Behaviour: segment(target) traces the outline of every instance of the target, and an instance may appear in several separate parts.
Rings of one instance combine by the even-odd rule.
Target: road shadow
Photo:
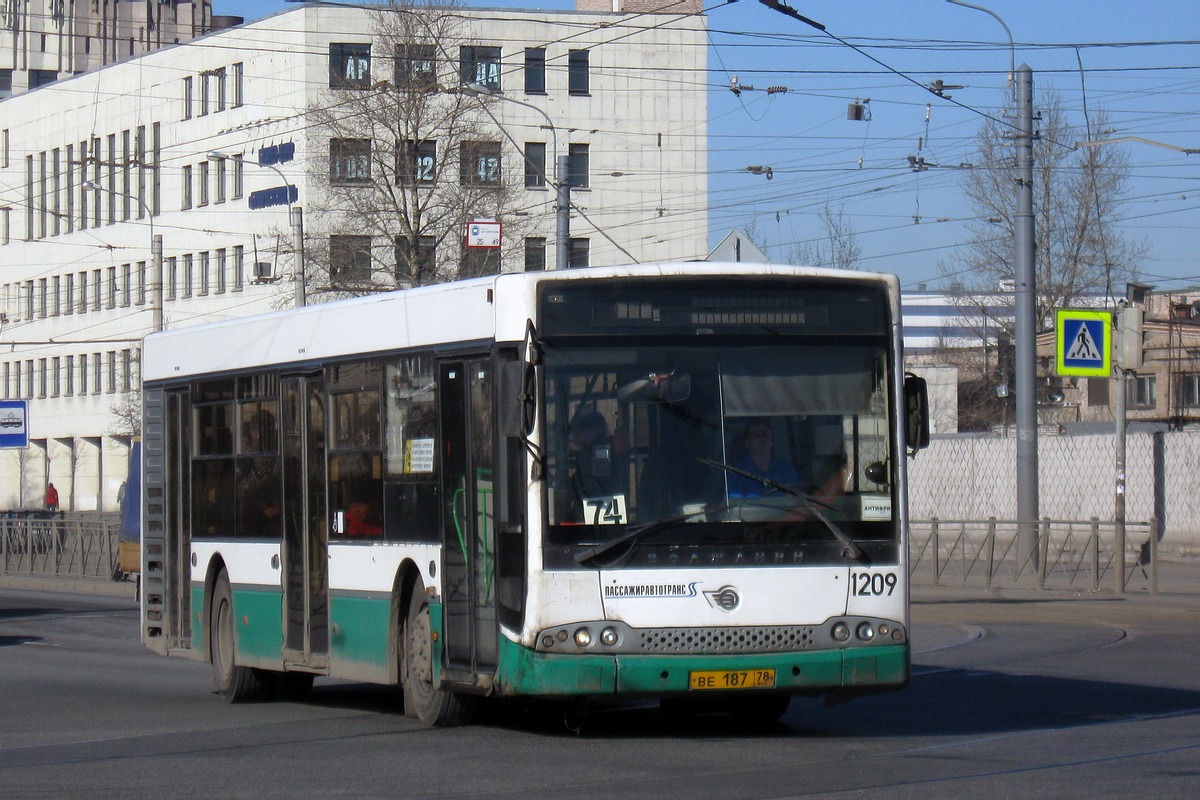
[[[479,703],[472,724],[553,737],[582,735],[587,738],[709,739],[730,737],[795,738],[974,736],[1069,728],[1172,715],[1200,715],[1200,692],[1118,683],[970,670],[940,670],[915,677],[909,688],[827,707],[820,698],[796,697],[778,723],[740,720],[723,713],[669,713],[661,711],[657,702],[649,699],[568,701],[491,699]],[[403,693],[396,688],[349,683],[325,684],[319,680],[305,703],[403,716]]]

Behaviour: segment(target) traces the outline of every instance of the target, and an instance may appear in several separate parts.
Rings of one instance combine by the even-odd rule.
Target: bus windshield
[[[545,552],[548,565],[567,566],[588,561],[579,555],[602,551],[596,562],[662,566],[731,565],[742,563],[845,563],[847,538],[877,563],[896,563],[898,532],[893,516],[889,423],[888,361],[885,343],[801,342],[794,344],[713,336],[676,346],[669,341],[653,346],[545,342],[547,497],[549,523]]]

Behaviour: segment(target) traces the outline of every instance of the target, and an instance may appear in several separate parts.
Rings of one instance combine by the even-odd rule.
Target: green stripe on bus
[[[334,595],[330,598],[331,643],[331,657],[345,663],[369,664],[386,670],[389,665],[389,646],[392,622],[391,614],[392,610],[390,597],[374,597]]]
[[[844,686],[899,686],[907,682],[909,659],[907,646],[882,646],[860,651],[828,650],[780,654],[773,653],[715,656],[614,655],[610,656],[537,653],[502,637],[497,682],[499,693],[508,696],[531,695],[556,695],[633,694],[646,695],[683,694],[688,692],[689,672],[697,670],[775,669],[777,690],[788,692],[840,688]]]
[[[235,588],[232,596],[236,636],[236,646],[239,660],[252,660],[281,665],[283,640],[282,623],[282,591],[278,589],[267,590]]]

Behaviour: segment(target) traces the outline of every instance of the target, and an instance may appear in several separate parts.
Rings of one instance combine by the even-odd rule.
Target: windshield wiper
[[[604,554],[624,544],[631,543],[644,536],[669,525],[684,521],[698,515],[695,513],[687,513],[664,518],[625,528],[621,535],[611,540],[593,546],[576,554],[573,560],[581,564]]]
[[[768,477],[759,475],[719,461],[698,457],[698,461],[746,478],[773,490],[778,491],[799,499],[804,507],[825,526],[843,547],[842,555],[865,563],[868,559],[860,547],[825,514],[822,508],[829,509],[829,505]]]

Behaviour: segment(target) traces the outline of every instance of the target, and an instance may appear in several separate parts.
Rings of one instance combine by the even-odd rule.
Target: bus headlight
[[[870,622],[861,622],[856,629],[856,635],[859,640],[864,642],[868,642],[872,641],[875,635],[875,631]]]
[[[600,637],[600,641],[606,646],[614,646],[618,641],[618,634],[615,628],[607,627],[602,630]]]
[[[575,631],[574,636],[574,641],[576,645],[582,648],[590,646],[592,642],[592,634],[588,628],[580,628]]]
[[[844,642],[849,640],[851,633],[849,626],[844,622],[839,622],[833,626],[831,633],[834,640],[840,642]]]

